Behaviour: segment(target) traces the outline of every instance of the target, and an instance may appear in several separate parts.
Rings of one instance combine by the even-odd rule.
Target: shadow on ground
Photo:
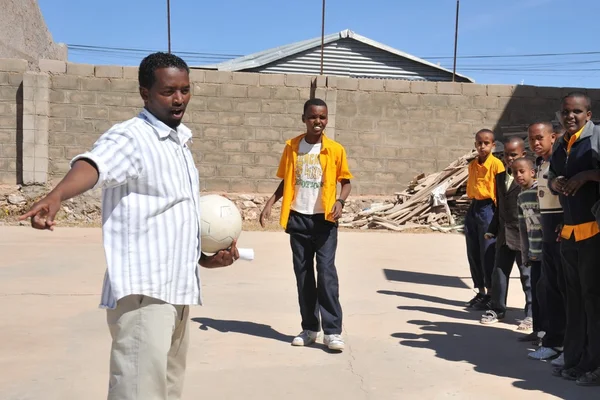
[[[284,334],[276,330],[269,325],[248,321],[226,320],[219,320],[210,318],[199,317],[191,319],[193,321],[200,324],[199,329],[206,331],[210,328],[214,329],[222,333],[226,333],[231,332],[280,341],[290,345],[295,336],[293,336]],[[339,352],[329,350],[329,348],[321,343],[317,342],[307,347],[319,349],[332,354],[340,354]]]
[[[530,391],[538,391],[564,399],[573,400],[588,400],[600,398],[600,388],[581,388],[571,382],[551,376],[551,363],[528,360],[527,354],[531,349],[531,344],[521,343],[516,340],[522,334],[514,331],[514,327],[506,329],[507,325],[484,326],[476,322],[480,315],[480,311],[465,312],[463,302],[418,293],[398,292],[380,289],[379,294],[391,295],[449,306],[449,309],[432,306],[398,306],[398,309],[416,311],[429,315],[428,319],[407,321],[420,327],[421,334],[402,332],[392,333],[392,337],[400,339],[399,345],[415,348],[433,350],[438,358],[453,362],[468,362],[479,373],[511,378],[515,387]],[[453,282],[437,275],[428,278],[423,274],[418,274],[423,281]],[[436,316],[457,321],[440,321],[428,320]]]

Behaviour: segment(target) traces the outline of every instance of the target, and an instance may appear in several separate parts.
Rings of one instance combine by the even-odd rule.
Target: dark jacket
[[[502,245],[507,245],[511,250],[521,251],[520,240],[518,210],[517,200],[520,192],[520,186],[513,180],[507,191],[505,182],[507,171],[496,174],[496,192],[497,206],[492,220],[487,231],[492,234],[497,238],[497,246]]]
[[[567,154],[567,142],[562,138],[555,143],[550,161],[548,179],[549,183],[558,176],[563,176],[568,179],[583,171],[599,169],[600,127],[589,121],[585,126],[579,138],[573,145],[569,154]],[[564,211],[564,224],[569,225],[575,225],[595,221],[595,217],[591,209],[600,198],[598,182],[587,182],[572,196],[565,196],[559,193],[559,198]]]

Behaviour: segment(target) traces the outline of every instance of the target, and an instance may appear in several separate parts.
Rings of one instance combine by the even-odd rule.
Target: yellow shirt
[[[478,163],[478,157],[469,163],[468,170],[469,173],[467,183],[467,196],[472,199],[479,200],[491,199],[496,203],[496,181],[495,176],[505,170],[503,163],[497,158],[494,155],[490,154],[483,164]]]
[[[323,173],[322,200],[323,208],[325,211],[325,218],[331,222],[335,222],[331,214],[334,205],[336,200],[337,188],[337,183],[344,179],[352,179],[353,177],[349,170],[345,150],[343,146],[337,142],[327,137],[323,133],[321,150],[319,157]],[[277,173],[277,177],[284,180],[283,196],[282,203],[280,221],[281,226],[285,229],[288,221],[291,208],[295,194],[295,169],[300,142],[305,137],[305,133],[287,141],[282,155]]]
[[[590,222],[584,223],[576,225],[564,225],[561,231],[561,237],[565,239],[569,239],[574,235],[575,241],[580,241],[588,239],[594,236],[600,232],[598,224],[595,220]],[[567,143],[567,154],[569,154],[571,149],[573,145],[579,138],[585,126],[584,126],[567,140],[566,136],[564,139]]]

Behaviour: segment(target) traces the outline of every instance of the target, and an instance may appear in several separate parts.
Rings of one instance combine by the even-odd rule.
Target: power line
[[[107,50],[127,52],[131,52],[148,54],[158,51],[156,50],[143,49],[133,48],[123,48],[119,47],[97,46],[89,45],[71,44],[67,44],[69,49],[86,50],[96,50],[100,51]],[[243,56],[235,54],[215,53],[197,52],[181,51],[177,51],[178,54],[187,55],[214,56],[212,57],[229,57],[233,58]]]
[[[600,51],[591,51],[587,52],[580,52],[558,53],[519,54],[505,55],[477,55],[457,56],[457,58],[466,59],[472,59],[495,58],[514,58],[537,57],[566,56],[575,55],[596,55],[600,54]],[[419,58],[428,59],[454,59],[450,56],[423,56]]]

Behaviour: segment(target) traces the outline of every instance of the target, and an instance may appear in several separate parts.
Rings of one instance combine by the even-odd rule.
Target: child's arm
[[[260,223],[263,228],[265,227],[265,221],[269,219],[271,212],[272,206],[283,196],[284,180],[282,180],[272,196],[269,199],[266,203],[261,213],[260,218]]]
[[[518,203],[518,211],[519,229],[521,249],[522,261],[522,265],[528,266],[529,262],[529,256],[528,258],[529,250],[529,241],[528,237],[526,221],[523,212],[520,200],[519,198]]]
[[[339,219],[342,216],[342,212],[344,204],[341,202],[345,202],[349,195],[351,191],[351,183],[349,179],[344,179],[340,180],[341,186],[340,196],[337,199],[342,201],[336,201],[332,210],[332,215],[335,220]]]
[[[564,195],[575,195],[578,190],[587,182],[600,182],[600,170],[590,170],[586,171],[582,171],[571,178],[564,184],[563,191]]]
[[[498,232],[499,222],[499,209],[497,205],[499,197],[498,194],[498,183],[496,178],[494,177],[496,181],[495,189],[496,207],[494,211],[493,217],[490,223],[484,236],[488,240],[493,238],[497,236]]]

